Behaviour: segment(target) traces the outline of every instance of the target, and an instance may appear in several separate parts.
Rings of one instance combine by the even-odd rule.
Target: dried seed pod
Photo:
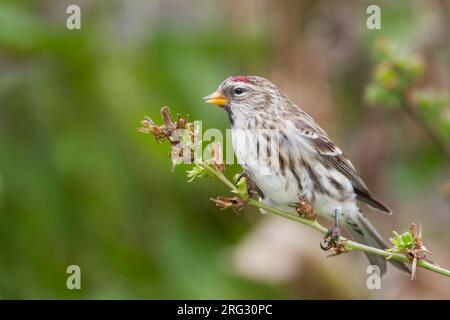
[[[181,162],[190,163],[193,159],[193,154],[192,149],[196,142],[195,137],[196,139],[195,127],[193,123],[188,123],[187,117],[182,117],[177,113],[177,121],[173,123],[169,108],[165,106],[161,108],[161,115],[164,124],[160,126],[156,125],[154,121],[149,117],[145,117],[141,124],[143,126],[138,129],[140,132],[153,135],[157,141],[169,140],[171,147],[170,156],[172,160],[173,167]]]
[[[221,208],[223,210],[230,208],[231,208],[236,211],[240,211],[247,205],[246,201],[245,201],[240,198],[235,196],[233,197],[227,197],[219,196],[215,198],[211,198],[209,199],[215,203],[217,207]]]

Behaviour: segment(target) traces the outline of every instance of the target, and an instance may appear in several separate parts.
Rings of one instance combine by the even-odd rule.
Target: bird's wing
[[[387,213],[392,213],[388,208],[372,197],[366,185],[356,171],[352,163],[347,159],[343,153],[331,140],[320,126],[310,117],[305,113],[303,113],[301,118],[295,120],[295,126],[298,134],[312,146],[311,150],[317,154],[323,161],[346,177],[352,184],[358,200],[362,201],[375,208]]]

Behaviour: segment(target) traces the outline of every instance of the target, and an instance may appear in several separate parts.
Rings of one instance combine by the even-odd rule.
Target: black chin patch
[[[230,106],[225,106],[224,108],[227,112],[231,126],[232,125],[233,127],[234,123],[234,116],[230,108],[228,107]]]

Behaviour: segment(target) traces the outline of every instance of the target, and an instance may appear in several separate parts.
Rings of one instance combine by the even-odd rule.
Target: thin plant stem
[[[262,209],[274,215],[280,216],[297,222],[312,228],[324,234],[328,231],[326,227],[322,226],[317,220],[309,220],[282,210],[278,209],[252,198],[250,198],[247,203],[248,205]],[[385,250],[369,246],[341,237],[340,241],[345,241],[346,249],[349,251],[359,251],[384,257],[391,260],[395,260],[407,263],[411,262],[405,255],[398,253],[392,253]],[[237,187],[220,172],[216,170],[207,164],[203,162],[198,165],[203,167],[209,174],[215,177],[230,188],[232,192],[237,193],[242,199],[244,196],[240,194]],[[421,260],[417,262],[417,266],[445,276],[450,278],[450,270],[440,267],[427,261]]]

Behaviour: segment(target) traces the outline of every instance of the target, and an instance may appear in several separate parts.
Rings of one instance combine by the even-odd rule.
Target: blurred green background
[[[329,133],[353,161],[372,191],[397,213],[392,217],[368,214],[387,239],[392,230],[404,231],[412,220],[424,224],[426,244],[435,254],[434,261],[450,267],[449,236],[450,217],[448,160],[417,124],[398,110],[368,106],[363,96],[376,64],[374,49],[376,38],[389,37],[401,53],[418,52],[424,56],[427,67],[424,83],[445,92],[450,89],[450,6],[448,1],[376,1],[382,9],[382,30],[367,30],[366,23],[368,1],[237,1],[175,0],[153,1],[123,0],[107,1],[1,1],[0,6],[0,298],[124,299],[191,298],[450,298],[450,281],[420,269],[414,282],[393,270],[383,282],[382,290],[369,291],[365,286],[366,259],[357,253],[327,260],[319,248],[320,236],[290,222],[259,215],[258,211],[247,208],[242,215],[219,211],[208,199],[228,191],[216,181],[203,179],[187,184],[184,165],[172,172],[167,145],[161,145],[136,130],[145,114],[158,120],[161,105],[201,121],[204,128],[228,128],[228,119],[222,110],[203,104],[201,98],[215,89],[229,75],[254,74],[270,78],[295,101],[312,115]],[[66,30],[66,7],[72,3],[81,6],[81,30]],[[82,290],[66,289],[66,267],[72,264],[81,266]]]

